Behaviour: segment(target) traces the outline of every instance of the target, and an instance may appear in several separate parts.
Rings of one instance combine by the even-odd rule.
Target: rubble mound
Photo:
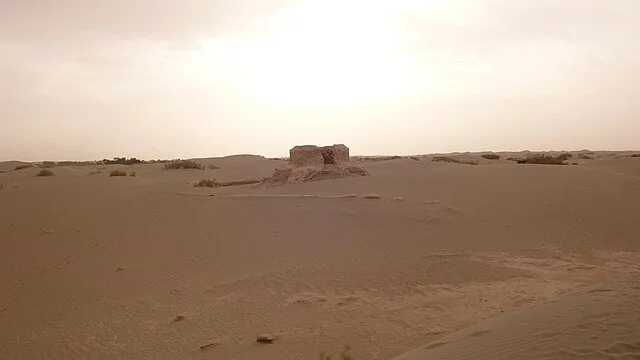
[[[326,165],[322,167],[290,167],[276,168],[272,177],[266,181],[267,183],[274,184],[292,184],[343,178],[362,176],[367,176],[370,174],[364,169],[354,165],[341,166],[333,165]]]

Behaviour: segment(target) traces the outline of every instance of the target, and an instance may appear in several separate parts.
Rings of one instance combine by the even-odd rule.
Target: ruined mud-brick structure
[[[317,181],[362,176],[368,176],[369,174],[365,169],[354,165],[350,161],[349,148],[342,144],[337,145],[320,147],[311,145],[296,146],[290,150],[290,161],[288,166],[276,168],[272,177],[263,182],[267,184],[277,185],[301,183],[313,181]]]
[[[312,145],[296,146],[290,150],[290,162],[293,167],[321,167],[325,165],[338,165],[350,163],[349,148],[342,144],[337,145],[320,147]]]

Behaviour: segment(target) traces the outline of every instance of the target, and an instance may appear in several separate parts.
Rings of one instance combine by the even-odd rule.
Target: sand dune
[[[640,283],[636,281],[622,283],[601,284],[563,296],[549,303],[532,308],[512,312],[444,337],[423,347],[397,357],[393,360],[503,359],[640,359],[640,343],[637,326],[640,321]]]
[[[482,159],[478,154],[455,155],[479,162],[478,166],[430,161],[430,157],[359,162],[372,176],[279,186],[259,185],[201,189],[192,185],[202,179],[233,181],[266,177],[285,162],[250,155],[196,160],[205,165],[216,165],[219,169],[193,170],[163,170],[162,164],[123,166],[74,166],[53,168],[55,177],[36,178],[37,167],[15,171],[16,163],[0,164],[0,228],[0,359],[174,359],[197,358],[252,359],[314,359],[322,351],[337,354],[348,342],[356,359],[390,359],[416,348],[420,349],[402,359],[430,359],[446,350],[451,359],[485,347],[510,358],[599,358],[634,358],[637,338],[636,285],[618,282],[640,275],[640,221],[640,158],[598,152],[592,159],[578,159],[579,166],[518,165],[510,161]],[[612,329],[591,342],[583,342],[585,319],[591,319],[594,301],[600,311],[594,322]],[[554,310],[564,314],[564,321],[533,322]],[[260,333],[279,337],[272,345],[254,343]],[[137,172],[135,177],[108,177],[113,168]],[[363,199],[369,193],[380,194],[380,200]],[[613,291],[592,291],[595,283]]]

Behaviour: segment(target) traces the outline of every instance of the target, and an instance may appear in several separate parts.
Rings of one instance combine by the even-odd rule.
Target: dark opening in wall
[[[322,149],[321,152],[322,155],[324,160],[324,164],[335,164],[335,159],[334,154],[332,149]]]

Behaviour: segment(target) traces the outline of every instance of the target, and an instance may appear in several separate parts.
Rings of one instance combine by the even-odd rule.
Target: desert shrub
[[[31,164],[23,164],[25,165],[20,165],[16,166],[14,170],[16,171],[25,169],[33,167],[33,165]]]
[[[459,160],[455,158],[446,156],[436,156],[432,158],[432,161],[437,162],[445,162],[456,163],[472,165],[478,165],[478,163],[474,161],[465,161]]]
[[[556,155],[556,159],[560,160],[561,161],[565,161],[573,157],[574,156],[570,153],[563,153],[557,156]]]
[[[361,162],[368,161],[372,162],[381,161],[386,161],[400,159],[403,157],[401,156],[394,155],[396,156],[354,156],[351,158],[355,161],[363,161]]]
[[[240,180],[224,182],[218,182],[214,179],[203,179],[198,182],[194,184],[194,187],[211,187],[209,188],[223,187],[238,186],[256,184],[268,181],[271,178],[264,178],[262,179],[254,179]]]
[[[45,177],[54,176],[54,173],[50,170],[46,169],[42,169],[35,175],[38,177]]]
[[[574,163],[571,163],[571,165],[578,165],[580,164],[576,162],[572,162]]]
[[[110,172],[110,177],[125,176],[127,176],[127,172],[125,171],[118,170],[114,170]]]
[[[416,161],[420,161],[420,158],[416,156],[410,156],[409,159]]]
[[[209,169],[213,170],[217,169],[221,169],[218,166],[211,164],[206,167]]]
[[[51,161],[44,161],[38,166],[41,168],[50,168],[58,166],[86,166],[95,165],[99,163],[95,161],[61,161],[57,162]]]
[[[137,175],[135,171],[133,171],[129,173],[129,176],[132,177],[136,177],[136,175]]]
[[[218,187],[218,184],[215,179],[203,179],[198,182],[199,183],[194,184],[195,187],[209,187],[211,188]]]
[[[204,168],[205,167],[192,160],[184,160],[176,159],[178,160],[173,160],[169,162],[164,165],[164,169],[168,170],[173,169],[199,169],[203,170]]]
[[[112,160],[104,159],[100,161],[96,162],[99,164],[112,165],[126,165],[143,164],[147,162],[136,158],[116,157]]]
[[[640,157],[640,153],[638,154],[632,154],[631,157]]]
[[[98,163],[95,161],[62,161],[55,163],[57,167],[58,166],[86,166],[95,165]]]
[[[485,159],[492,160],[498,160],[500,159],[500,155],[496,154],[482,154],[481,157]]]
[[[235,181],[223,182],[220,183],[216,182],[216,186],[226,187],[231,186],[239,186],[246,185],[255,184],[267,181],[270,178],[264,178],[262,179],[255,179],[239,180]]]
[[[586,160],[594,159],[593,158],[592,156],[588,154],[583,153],[578,155],[578,158]]]
[[[519,159],[516,161],[520,164],[536,164],[557,165],[566,165],[565,160],[567,159],[566,154],[562,154],[557,156],[548,155],[544,154],[533,155],[528,157],[524,159]]]

